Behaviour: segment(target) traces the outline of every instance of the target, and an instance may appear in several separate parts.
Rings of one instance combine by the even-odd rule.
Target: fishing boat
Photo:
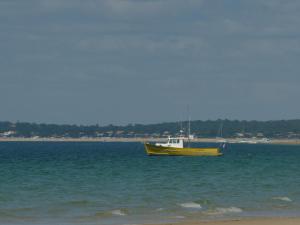
[[[168,137],[168,139],[166,143],[154,143],[156,144],[145,143],[145,147],[146,151],[149,156],[221,156],[222,154],[220,150],[220,148],[193,148],[188,145],[186,148],[183,143],[187,140],[189,144],[189,138],[181,137]]]
[[[220,156],[222,155],[221,150],[221,148],[225,148],[225,143],[220,143],[220,147],[200,148],[194,148],[190,147],[190,140],[193,139],[193,135],[190,134],[191,127],[190,123],[190,119],[189,117],[188,128],[188,134],[186,138],[183,134],[184,133],[182,129],[180,131],[180,135],[177,137],[170,137],[169,135],[167,142],[165,143],[154,143],[156,144],[145,143],[145,147],[146,151],[149,156]],[[185,143],[187,143],[187,146],[185,146]]]
[[[196,148],[190,147],[190,140],[194,138],[194,137],[191,133],[191,118],[189,117],[188,121],[187,134],[187,138],[184,134],[185,132],[183,131],[182,124],[181,125],[180,133],[178,137],[173,137],[169,136],[167,142],[165,143],[154,143],[156,144],[146,143],[144,144],[145,146],[146,151],[149,156],[221,156],[222,154],[221,149],[225,149],[226,143],[227,142],[220,143],[219,147]],[[222,134],[223,124],[221,124],[221,126],[220,131],[221,129],[220,135],[222,138]]]

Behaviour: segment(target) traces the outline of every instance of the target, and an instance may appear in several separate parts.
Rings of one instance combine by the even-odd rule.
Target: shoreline
[[[286,217],[288,218],[282,217],[273,217],[269,218],[245,218],[222,220],[210,221],[212,220],[202,221],[186,221],[170,223],[163,223],[159,225],[175,225],[173,224],[180,225],[299,225],[300,223],[300,217]]]
[[[29,138],[5,138],[1,137],[0,142],[142,142],[140,143],[149,142],[165,142],[167,138],[112,138],[108,137],[100,138],[35,138],[37,137]],[[226,139],[226,142],[230,144],[265,144],[288,145],[300,145],[300,139],[273,139],[269,141],[265,142],[261,142],[260,140],[254,140],[250,139],[246,141],[242,139],[230,138],[231,139]],[[223,143],[222,139],[210,138],[196,138],[192,140],[191,141],[191,142],[196,143]],[[258,142],[253,142],[253,141],[257,141]]]

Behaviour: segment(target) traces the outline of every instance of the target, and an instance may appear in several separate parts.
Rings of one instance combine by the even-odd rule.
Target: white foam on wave
[[[241,213],[243,210],[237,207],[230,207],[226,208],[216,208],[216,211],[221,214],[234,213]]]
[[[181,207],[186,208],[198,209],[202,209],[202,206],[200,204],[193,202],[186,202],[188,203],[184,203],[180,204]]]
[[[111,214],[119,216],[126,216],[127,214],[121,210],[117,209],[118,210],[113,210],[112,209]]]
[[[292,202],[292,200],[290,198],[286,197],[276,197],[272,198],[275,200],[279,200],[288,202]]]
[[[176,216],[173,218],[180,219],[184,219],[186,217],[184,216]]]

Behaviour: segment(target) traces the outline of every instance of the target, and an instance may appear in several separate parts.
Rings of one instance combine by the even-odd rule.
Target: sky
[[[187,106],[193,120],[223,119],[254,120],[300,119],[300,0],[116,0],[0,0],[0,121],[20,121],[44,123],[75,124],[125,125],[131,123],[141,123],[145,124],[187,119]]]

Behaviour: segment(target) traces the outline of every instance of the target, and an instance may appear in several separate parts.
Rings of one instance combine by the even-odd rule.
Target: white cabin
[[[174,138],[168,137],[168,139],[167,143],[158,143],[154,144],[157,146],[168,147],[180,148],[184,148],[184,139],[186,138],[182,137],[176,137]]]

